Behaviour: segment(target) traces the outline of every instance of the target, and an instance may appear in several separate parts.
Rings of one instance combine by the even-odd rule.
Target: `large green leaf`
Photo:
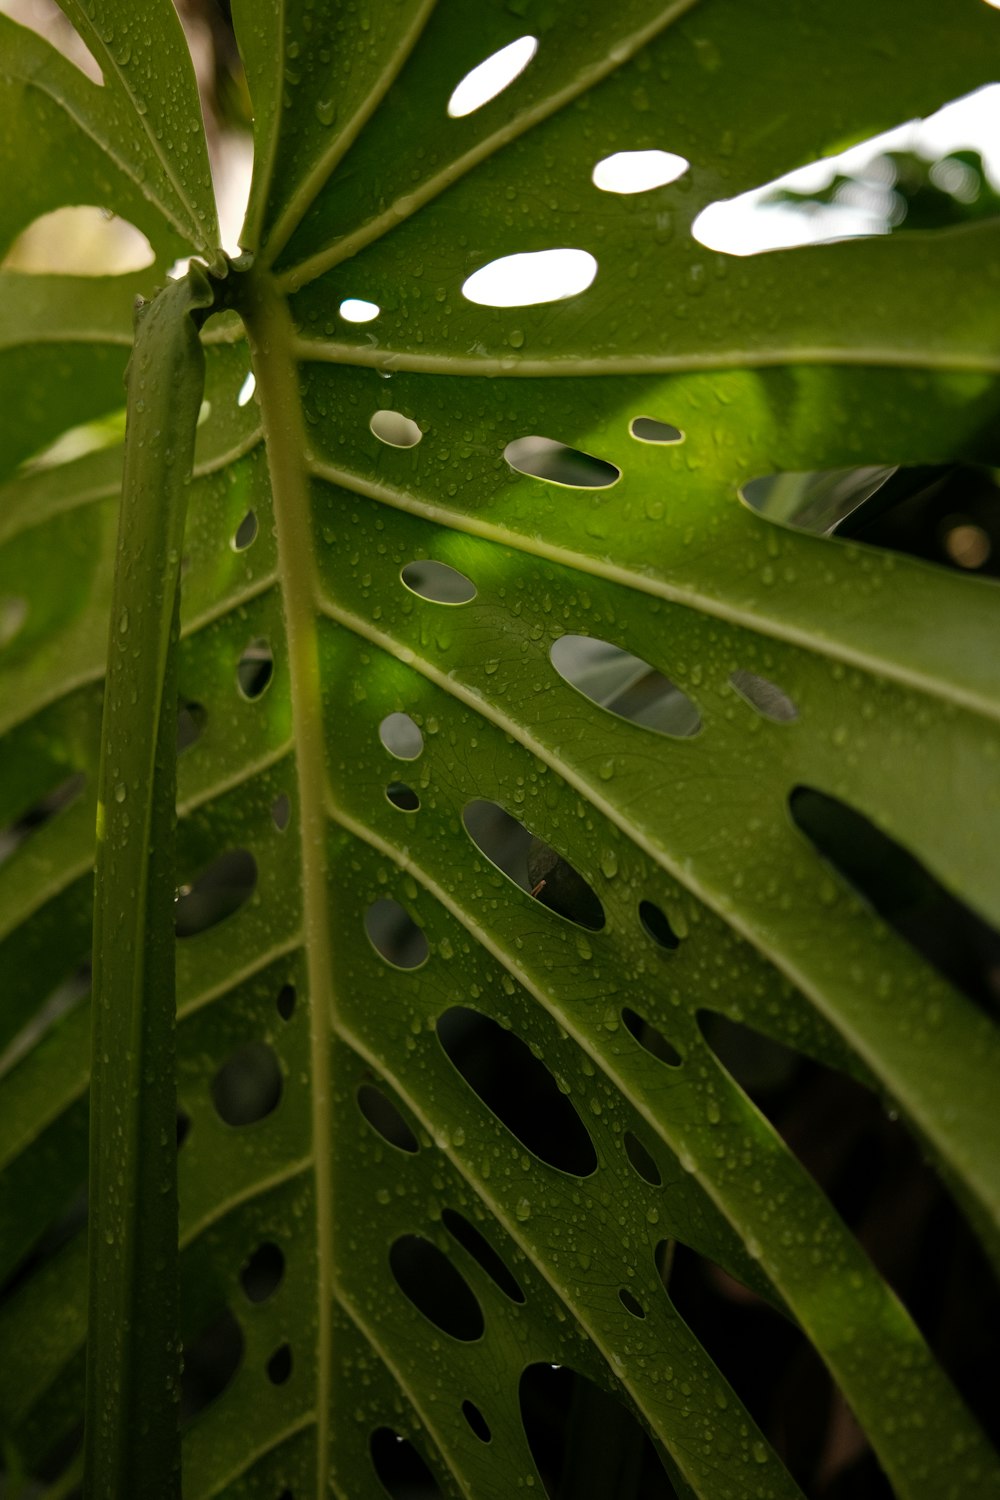
[[[190,1361],[202,1335],[243,1341],[235,1377],[185,1430],[185,1496],[376,1495],[379,1429],[411,1437],[448,1495],[495,1496],[542,1485],[518,1409],[527,1366],[568,1365],[639,1417],[682,1496],[790,1496],[798,1486],[671,1300],[663,1242],[683,1244],[786,1312],[825,1361],[900,1497],[990,1496],[1000,1465],[906,1308],[809,1174],[721,1060],[711,1017],[735,1020],[878,1091],[932,1161],[995,1263],[1000,1259],[995,1019],[933,967],[795,827],[789,797],[804,786],[869,819],[985,923],[1000,923],[996,859],[998,720],[995,585],[845,541],[777,527],[739,502],[739,487],[761,474],[997,460],[996,223],[733,259],[704,249],[689,232],[700,209],[989,81],[1000,49],[1000,16],[969,0],[946,35],[931,3],[485,3],[373,2],[239,0],[233,7],[256,112],[256,171],[231,306],[204,329],[207,416],[198,432],[184,549],[178,682],[186,729],[178,766],[178,1097],[191,1126],[179,1156],[182,1332]],[[132,295],[150,277],[91,282],[20,277],[0,316],[0,379],[10,392],[0,536],[0,820],[10,851],[0,866],[0,1275],[16,1274],[0,1309],[0,1413],[11,1471],[38,1472],[52,1442],[79,1421],[88,1282],[78,1193],[86,1171],[87,985],[94,809],[121,460],[113,449],[55,467],[17,467],[67,428],[119,407]],[[139,73],[114,43],[127,7],[64,5],[106,71],[103,92],[12,25],[13,82],[49,113],[9,155],[30,217],[83,195],[133,219],[165,263],[213,243],[201,146],[169,4],[147,4]],[[498,256],[562,247],[590,251],[599,267],[589,290],[545,305],[487,308],[462,297],[464,279]],[[544,436],[616,466],[614,485],[585,488],[519,473],[504,457],[510,442]],[[450,92],[474,64],[526,33],[539,49],[517,82],[472,114],[449,118]],[[692,168],[676,182],[632,197],[598,191],[591,169],[617,150],[681,152]],[[575,1470],[559,1494],[624,1494],[624,1469],[601,1470],[605,1408],[583,1406]],[[660,729],[599,706],[649,675],[609,649],[630,653],[674,684]],[[458,1287],[431,1319],[418,1309],[444,1254],[481,1311],[482,1337]],[[449,565],[475,588],[462,604],[428,599],[426,559]],[[500,1255],[524,1300],[486,1270],[468,1225]],[[677,429],[677,442],[641,442],[631,424],[642,416]],[[348,297],[378,304],[378,318],[355,326],[339,312]],[[514,819],[537,840],[511,879]],[[143,553],[126,531],[117,565],[126,580]],[[384,724],[404,713],[421,732],[408,748]]]

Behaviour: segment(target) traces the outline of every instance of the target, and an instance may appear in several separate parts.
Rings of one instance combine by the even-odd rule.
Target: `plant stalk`
[[[99,782],[93,964],[89,1209],[89,1300],[84,1453],[84,1495],[89,1500],[174,1500],[180,1495],[178,1279],[174,941],[176,757],[176,670],[180,562],[197,421],[204,387],[204,359],[198,328],[217,301],[213,282],[197,265],[136,310],[134,348],[127,375],[128,400],[123,489],[109,639]]]

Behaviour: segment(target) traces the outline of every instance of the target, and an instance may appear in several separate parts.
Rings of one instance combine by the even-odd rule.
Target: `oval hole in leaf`
[[[475,585],[461,572],[443,563],[429,559],[416,560],[405,565],[401,571],[402,582],[413,593],[430,602],[452,605],[464,604],[475,598],[477,591]]]
[[[216,1401],[232,1382],[242,1362],[244,1353],[244,1336],[238,1321],[228,1309],[224,1310],[193,1339],[184,1343],[180,1411],[181,1423],[186,1423]]]
[[[498,804],[484,799],[475,799],[463,809],[463,822],[470,837],[479,849],[503,874],[551,911],[591,931],[601,930],[606,923],[602,904],[590,885],[556,850],[524,828],[522,824]]]
[[[470,1428],[478,1439],[484,1443],[489,1443],[491,1439],[491,1431],[480,1409],[470,1400],[466,1399],[462,1404],[462,1411]]]
[[[652,902],[644,899],[639,904],[638,910],[641,924],[645,932],[661,947],[667,950],[676,950],[679,945],[679,938],[675,933],[666,915],[659,906]]]
[[[290,800],[287,794],[281,792],[271,805],[271,818],[275,828],[280,832],[284,832],[287,828],[289,823],[291,810]]]
[[[638,1319],[644,1319],[646,1315],[645,1311],[638,1299],[626,1288],[621,1288],[618,1295],[623,1307],[634,1317]]]
[[[379,737],[386,750],[398,759],[410,761],[418,758],[423,749],[423,734],[410,715],[400,712],[394,712],[384,718],[379,727]]]
[[[280,990],[276,998],[276,1008],[281,1018],[286,1022],[290,1020],[295,1010],[297,996],[295,986],[291,984],[285,984]]]
[[[275,1293],[283,1280],[285,1268],[285,1257],[279,1246],[272,1241],[264,1241],[255,1248],[240,1270],[240,1284],[249,1301],[255,1304],[263,1303]]]
[[[732,673],[729,680],[739,696],[764,717],[776,723],[791,723],[798,718],[797,708],[787,694],[769,680],[744,670],[738,670]]]
[[[237,406],[242,408],[249,404],[254,395],[256,388],[256,381],[254,372],[251,370],[246,375],[241,385],[237,395]]]
[[[645,416],[638,416],[631,421],[629,430],[632,437],[642,443],[657,445],[677,444],[683,441],[684,434],[680,429],[670,424]]]
[[[593,1488],[588,1447],[573,1440],[585,1429],[597,1434],[615,1434],[613,1446],[607,1441],[602,1452],[601,1493],[609,1497],[630,1495],[641,1496],[643,1500],[676,1500],[676,1494],[648,1435],[625,1405],[569,1366],[538,1362],[525,1368],[519,1382],[520,1411],[528,1444],[550,1500],[585,1494]]]
[[[589,636],[563,635],[550,648],[550,661],[561,677],[599,707],[619,717],[671,738],[687,738],[701,729],[700,713],[693,701],[665,676],[642,659],[610,643]]]
[[[396,1105],[381,1089],[370,1083],[362,1083],[357,1092],[357,1100],[361,1113],[378,1135],[392,1146],[413,1155],[419,1150],[419,1143],[414,1133]]]
[[[195,702],[184,702],[179,705],[177,721],[177,755],[188,749],[200,739],[207,721],[207,711],[202,704]]]
[[[622,1019],[628,1031],[644,1050],[672,1069],[683,1065],[683,1058],[679,1051],[654,1027],[633,1010],[625,1006],[621,1013]]]
[[[603,191],[623,195],[629,195],[652,190],[677,180],[690,168],[690,162],[680,155],[660,149],[646,149],[616,152],[598,162],[592,171],[592,182]]]
[[[292,1351],[289,1343],[282,1343],[269,1358],[266,1365],[266,1371],[269,1381],[275,1385],[281,1385],[287,1382],[292,1372],[293,1362]]]
[[[371,904],[365,914],[364,922],[367,935],[377,953],[388,963],[400,969],[415,969],[425,962],[430,950],[425,934],[399,902],[391,898],[380,898]]]
[[[387,1427],[380,1427],[373,1432],[370,1441],[370,1453],[377,1478],[392,1500],[441,1500],[441,1491],[425,1462],[413,1444]]]
[[[253,701],[263,694],[272,680],[274,665],[273,653],[267,638],[259,637],[250,641],[244,650],[237,666],[237,681],[240,692],[244,698]]]
[[[659,1186],[662,1181],[661,1173],[652,1155],[634,1133],[626,1131],[623,1138],[624,1147],[630,1163],[639,1176],[650,1185]]]
[[[86,784],[86,776],[81,772],[77,772],[64,780],[8,824],[5,828],[0,827],[0,866],[24,844],[29,837],[36,833],[58,815],[66,810],[80,798]]]
[[[188,938],[204,932],[238,912],[251,897],[257,881],[257,864],[252,854],[243,848],[222,853],[191,882],[180,887],[175,902],[175,933],[178,938]]]
[[[251,508],[243,517],[233,537],[231,545],[234,551],[241,552],[250,547],[258,533],[258,521],[255,513]]]
[[[458,1340],[465,1342],[476,1341],[482,1336],[485,1326],[479,1302],[456,1266],[436,1245],[419,1235],[407,1234],[395,1239],[389,1254],[390,1268],[399,1288],[412,1304],[436,1327]]]
[[[566,1095],[561,1092],[551,1072],[519,1037],[484,1014],[468,1007],[456,1006],[443,1013],[437,1021],[437,1033],[445,1053],[479,1099],[530,1152],[552,1167],[575,1176],[588,1177],[597,1167],[597,1157],[593,1142],[577,1110]]]
[[[154,264],[156,257],[149,240],[136,226],[96,206],[84,204],[60,207],[38,217],[21,232],[10,247],[0,269],[35,275],[66,275],[96,277],[140,271]]]
[[[565,299],[581,293],[591,285],[598,270],[597,260],[588,252],[571,248],[555,248],[547,250],[519,253],[498,258],[475,271],[462,285],[462,294],[471,302],[488,307],[507,307],[537,305]]]
[[[461,1214],[450,1208],[442,1210],[442,1221],[446,1229],[479,1264],[485,1272],[508,1298],[516,1303],[524,1303],[525,1299],[523,1291],[504,1261],[480,1230]]]
[[[1000,933],[944,887],[917,858],[858,811],[836,797],[812,788],[798,785],[788,797],[791,819],[819,853],[884,921],[974,1003],[996,1019],[1000,1014]]]
[[[280,1065],[272,1048],[262,1041],[255,1040],[239,1045],[218,1069],[211,1083],[212,1100],[219,1117],[230,1127],[245,1127],[263,1120],[277,1109],[283,1090],[283,1077]]]
[[[820,535],[847,538],[892,552],[906,554],[953,570],[974,571],[992,578],[1000,578],[1000,491],[995,470],[983,465],[953,463],[933,466],[874,466],[825,471],[777,473],[752,479],[743,485],[739,493],[743,502],[773,523]]]
[[[512,440],[504,450],[504,459],[515,472],[567,487],[591,489],[610,488],[621,476],[621,472],[614,464],[550,438],[532,435]]]
[[[526,35],[513,41],[487,58],[467,73],[453,91],[448,102],[447,113],[452,118],[460,118],[475,112],[510,86],[534,57],[538,46],[537,38]]]
[[[9,644],[23,627],[28,615],[28,601],[20,596],[2,596],[0,600],[0,648]]]
[[[369,425],[374,436],[387,446],[402,449],[410,449],[419,444],[424,434],[416,422],[397,411],[389,409],[379,409],[372,415]]]
[[[339,308],[340,316],[346,321],[357,324],[367,323],[377,318],[380,312],[379,305],[366,299],[354,298],[348,298],[341,301]]]
[[[414,812],[420,808],[420,799],[416,792],[406,784],[398,781],[390,783],[386,790],[386,797],[393,806],[405,812]]]

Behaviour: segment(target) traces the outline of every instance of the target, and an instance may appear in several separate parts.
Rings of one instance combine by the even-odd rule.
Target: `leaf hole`
[[[469,1007],[455,1006],[442,1013],[437,1022],[437,1035],[446,1054],[477,1097],[530,1152],[551,1167],[578,1177],[587,1177],[597,1168],[597,1155],[590,1136],[578,1112],[545,1064],[535,1057],[524,1041],[489,1017]]]
[[[812,788],[798,785],[789,796],[791,820],[819,854],[888,925],[942,975],[995,1020],[1000,1016],[1000,933],[944,887],[917,858],[858,811],[836,797]]]
[[[415,1134],[397,1106],[384,1091],[373,1084],[365,1082],[357,1090],[357,1101],[362,1115],[380,1137],[392,1146],[410,1154],[416,1154],[419,1149],[419,1143]]]
[[[87,783],[83,772],[76,772],[61,782],[13,820],[4,828],[0,828],[0,867],[33,835],[79,800]]]
[[[683,432],[675,426],[646,416],[639,416],[631,420],[629,429],[631,437],[642,443],[654,445],[667,445],[681,443],[684,438]]]
[[[513,440],[504,448],[504,457],[509,466],[517,473],[566,487],[589,489],[604,489],[616,484],[622,473],[614,464],[550,438],[532,435]]]
[[[671,738],[687,738],[697,733],[702,726],[699,710],[687,694],[646,661],[608,642],[589,636],[563,635],[550,647],[550,659],[554,668],[563,679],[597,706],[618,717]]]
[[[177,719],[177,737],[176,746],[178,755],[191,748],[202,736],[207,720],[207,711],[203,704],[191,701],[179,704]]]
[[[290,1021],[296,1006],[297,994],[295,986],[289,983],[282,986],[276,998],[276,1008],[281,1019],[286,1022]]]
[[[420,806],[420,799],[417,793],[408,785],[402,782],[394,781],[387,786],[386,793],[387,800],[395,807],[405,812],[413,812],[418,810]]]
[[[285,793],[281,793],[274,800],[270,809],[272,822],[277,831],[284,832],[287,828],[290,820],[291,810],[290,797]]]
[[[622,195],[629,195],[650,191],[674,182],[689,170],[690,162],[680,155],[659,149],[616,152],[598,162],[592,172],[592,182],[602,191]]]
[[[467,833],[478,848],[505,876],[552,912],[590,931],[600,931],[605,925],[604,909],[592,886],[555,849],[531,833],[499,804],[483,799],[476,799],[466,804],[462,816]]]
[[[236,400],[238,408],[243,408],[248,405],[253,398],[256,390],[256,379],[254,373],[251,369],[246,375],[239,389]]]
[[[182,1423],[187,1423],[217,1401],[234,1379],[244,1357],[244,1337],[241,1327],[227,1307],[193,1339],[184,1342],[180,1413]]]
[[[432,1242],[419,1235],[407,1234],[395,1240],[388,1255],[391,1272],[401,1291],[419,1312],[441,1331],[460,1341],[473,1342],[482,1337],[485,1326],[480,1304],[465,1279],[450,1259]]]
[[[424,434],[416,422],[397,411],[389,409],[380,409],[373,414],[369,424],[371,432],[384,445],[399,449],[411,449],[419,444]]]
[[[252,702],[262,696],[272,680],[274,667],[273,652],[267,638],[259,637],[250,641],[245,648],[237,666],[237,682],[241,695]]]
[[[442,1212],[442,1222],[449,1233],[478,1263],[482,1269],[508,1298],[517,1304],[524,1304],[525,1298],[522,1289],[505,1262],[479,1228],[458,1212],[446,1207]]]
[[[466,279],[462,287],[463,297],[476,304],[493,307],[507,307],[537,305],[562,300],[580,294],[590,286],[597,274],[598,262],[589,252],[571,248],[555,248],[547,250],[518,253],[498,258],[481,267]]]
[[[426,601],[454,606],[468,603],[477,596],[476,586],[462,573],[444,563],[429,559],[413,561],[405,565],[401,571],[401,580],[410,591]]]
[[[379,305],[366,299],[354,298],[348,298],[341,301],[339,308],[340,315],[345,321],[356,324],[365,324],[377,318],[381,310]]]
[[[448,101],[447,112],[450,118],[465,117],[478,110],[508,88],[524,70],[535,55],[538,45],[537,37],[526,35],[515,40],[491,55],[466,74],[453,91]]]
[[[638,909],[641,926],[646,933],[657,945],[666,950],[677,950],[680,941],[667,916],[659,906],[647,899],[640,901]]]
[[[364,919],[365,930],[376,952],[388,963],[400,969],[409,970],[420,967],[428,958],[429,946],[425,934],[399,902],[391,898],[379,898],[368,907]]]
[[[489,1443],[491,1439],[491,1430],[485,1418],[479,1408],[471,1400],[467,1399],[462,1402],[462,1413],[475,1436],[483,1443]]]
[[[379,737],[385,749],[396,758],[409,761],[417,759],[422,752],[424,743],[422,732],[411,716],[402,712],[394,712],[384,718],[379,727]]]
[[[252,854],[244,849],[227,850],[220,855],[191,882],[179,887],[175,902],[175,935],[181,939],[198,935],[234,915],[249,901],[257,882],[257,864]]]
[[[250,509],[246,513],[240,523],[232,539],[231,545],[234,551],[239,552],[247,550],[258,536],[258,520],[254,510]]]
[[[603,1443],[600,1451],[602,1493],[611,1496],[637,1495],[644,1500],[676,1500],[676,1493],[665,1472],[652,1441],[628,1406],[567,1365],[536,1363],[525,1367],[519,1382],[520,1414],[530,1450],[549,1500],[585,1493],[594,1476],[581,1470],[580,1433],[615,1434],[613,1450]]]
[[[282,1097],[283,1077],[279,1062],[272,1048],[264,1042],[254,1040],[238,1046],[219,1068],[211,1082],[211,1097],[217,1113],[222,1121],[229,1126],[240,1128],[258,1123],[275,1111]]]
[[[790,697],[771,681],[744,670],[737,670],[731,674],[729,681],[740,697],[762,716],[776,723],[792,723],[798,718],[798,710]]]
[[[374,1470],[379,1481],[392,1500],[440,1500],[441,1492],[427,1464],[412,1443],[387,1427],[380,1427],[371,1434],[370,1451]]]
[[[890,234],[901,231],[939,229],[997,215],[996,196],[979,151],[962,149],[943,154],[948,139],[962,143],[975,138],[996,99],[995,84],[948,103],[925,120],[912,120],[792,171],[730,199],[717,200],[704,208],[691,224],[692,237],[708,249],[736,256],[749,256],[796,247]]]
[[[285,1270],[285,1257],[279,1246],[272,1241],[264,1241],[256,1247],[240,1269],[239,1278],[244,1293],[251,1303],[258,1304],[265,1302],[277,1291],[283,1279]]]
[[[623,1138],[623,1143],[629,1162],[638,1175],[651,1186],[660,1186],[663,1180],[658,1165],[649,1151],[633,1132],[625,1131]]]
[[[950,464],[934,466],[870,466],[824,471],[776,473],[751,479],[739,489],[741,501],[769,522],[818,535],[845,538],[963,572],[973,571],[985,577],[1000,578],[1000,487],[994,470],[984,465]]]
[[[621,1288],[618,1293],[620,1301],[625,1309],[634,1317],[638,1319],[645,1319],[645,1310],[637,1298],[626,1288]]]
[[[279,1346],[268,1359],[266,1365],[266,1373],[269,1380],[273,1385],[284,1385],[291,1376],[293,1365],[292,1349],[287,1342]]]
[[[133,224],[96,206],[83,204],[59,207],[38,217],[17,236],[0,265],[0,269],[22,274],[99,277],[137,272],[153,265],[156,257],[148,238]]]
[[[672,1068],[677,1068],[683,1065],[683,1056],[673,1044],[657,1029],[630,1008],[626,1007],[621,1010],[622,1019],[627,1029],[640,1046],[659,1061]]]

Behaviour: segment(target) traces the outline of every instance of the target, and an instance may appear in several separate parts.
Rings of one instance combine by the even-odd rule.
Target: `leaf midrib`
[[[302,866],[302,893],[309,1008],[313,1150],[315,1169],[317,1300],[316,1421],[316,1500],[326,1496],[332,1383],[332,1308],[333,1240],[331,1079],[330,1075],[331,963],[327,891],[325,769],[317,628],[318,585],[311,540],[309,478],[304,459],[306,447],[289,313],[266,274],[252,271],[245,276],[241,310],[248,332],[266,441],[285,622],[293,732],[297,748],[298,812]]]

